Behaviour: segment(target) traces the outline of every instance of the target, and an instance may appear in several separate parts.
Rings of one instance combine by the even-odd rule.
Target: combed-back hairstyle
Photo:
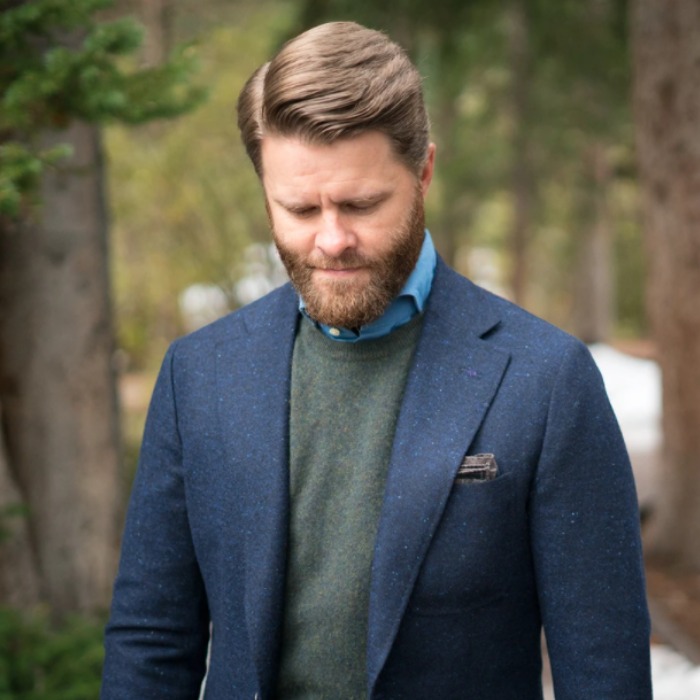
[[[325,144],[373,130],[383,132],[390,140],[397,156],[418,176],[424,164],[429,147],[429,123],[422,92],[421,77],[404,50],[382,33],[351,22],[330,22],[307,31],[286,43],[270,62],[263,65],[248,79],[238,99],[238,124],[243,142],[258,175],[262,177],[261,144],[265,134],[299,138],[309,143]]]

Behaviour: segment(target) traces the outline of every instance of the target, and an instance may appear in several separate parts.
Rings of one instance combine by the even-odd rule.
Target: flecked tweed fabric
[[[366,694],[366,648],[370,569],[396,421],[411,359],[423,320],[419,317],[384,338],[353,344],[335,342],[317,331],[308,320],[301,321],[293,354],[290,429],[290,547],[287,577],[282,658],[277,697],[286,700],[297,698],[363,698]]]

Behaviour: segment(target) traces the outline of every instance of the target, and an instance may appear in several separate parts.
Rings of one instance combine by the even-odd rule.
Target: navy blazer
[[[372,564],[367,655],[367,698],[537,700],[541,699],[540,627],[546,630],[557,700],[646,700],[650,698],[649,625],[645,598],[636,494],[627,454],[598,371],[583,343],[466,280],[439,262],[399,416]],[[290,366],[298,313],[296,295],[288,284],[257,302],[173,344],[166,356],[153,395],[129,509],[106,644],[102,700],[197,699],[212,631],[205,699],[273,698],[280,651],[289,506],[288,453]],[[464,454],[493,453],[500,469],[495,480],[468,484],[454,479]]]

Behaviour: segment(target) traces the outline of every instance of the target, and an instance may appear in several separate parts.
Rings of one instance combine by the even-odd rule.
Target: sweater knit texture
[[[405,383],[423,320],[420,316],[385,337],[356,344],[339,343],[322,335],[307,318],[301,320],[293,353],[290,426],[290,486],[291,514],[282,655],[277,697],[281,700],[365,698],[366,694],[366,646],[371,563],[395,429]]]

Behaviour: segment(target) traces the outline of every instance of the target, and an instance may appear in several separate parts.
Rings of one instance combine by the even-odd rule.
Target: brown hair
[[[243,142],[258,175],[262,177],[261,146],[264,133],[297,137],[312,143],[329,144],[339,139],[376,129],[389,137],[396,155],[417,175],[425,163],[429,144],[429,123],[422,92],[420,75],[404,50],[382,33],[351,22],[330,22],[309,30],[286,43],[273,59],[256,70],[242,89],[238,101],[238,124]]]

